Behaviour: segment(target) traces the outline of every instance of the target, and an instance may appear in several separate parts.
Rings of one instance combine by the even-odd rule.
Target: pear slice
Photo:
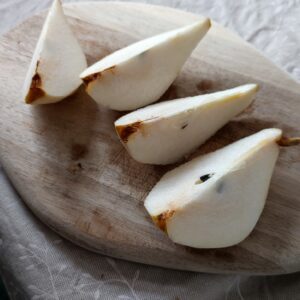
[[[145,201],[145,207],[157,225],[167,232],[168,236],[176,243],[197,248],[218,248],[234,245],[245,239],[253,229],[263,209],[267,195],[272,174],[279,152],[279,142],[283,132],[278,129],[266,129],[243,139],[212,153],[194,159],[165,174],[149,194]]]
[[[175,162],[198,147],[235,116],[240,113],[251,104],[258,89],[257,84],[248,84],[220,92],[158,103],[128,114],[122,117],[115,122],[115,127],[121,141],[132,157],[139,162],[151,164],[167,164]]]
[[[69,26],[61,5],[60,0],[55,0],[52,5],[45,22],[34,53],[25,81],[24,88],[24,99],[27,104],[45,104],[57,102],[70,95],[81,85],[81,81],[79,75],[87,66],[86,58],[79,44]]]
[[[86,69],[80,76],[87,86],[86,91],[95,101],[111,109],[123,111],[136,109],[158,100],[176,78],[183,65],[199,42],[210,28],[210,19],[205,19],[196,23],[143,40],[115,52]]]

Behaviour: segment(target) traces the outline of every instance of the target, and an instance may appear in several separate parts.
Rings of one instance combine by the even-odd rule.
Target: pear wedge
[[[177,161],[194,150],[203,143],[230,120],[250,105],[254,98],[258,89],[257,84],[248,84],[220,92],[158,103],[138,110],[128,114],[122,117],[115,122],[115,127],[119,137],[125,147],[131,156],[139,162],[150,164],[169,164]]]
[[[61,5],[60,0],[55,0],[51,7],[45,22],[34,53],[25,81],[23,91],[23,97],[27,104],[45,104],[57,102],[73,93],[82,83],[78,75],[87,67],[86,58],[79,44],[69,26]]]
[[[196,23],[143,40],[115,52],[86,69],[80,76],[85,83],[87,93],[98,103],[115,110],[123,111],[136,109],[156,101],[160,98],[175,79],[193,50],[204,36],[210,27],[210,19],[205,19]]]
[[[279,152],[279,143],[283,132],[278,129],[266,129],[243,139],[212,153],[194,159],[165,174],[149,194],[145,201],[145,207],[156,224],[162,229],[166,231],[171,240],[179,244],[197,248],[218,248],[234,245],[245,239],[253,229],[259,218],[263,209],[267,195],[272,174]]]

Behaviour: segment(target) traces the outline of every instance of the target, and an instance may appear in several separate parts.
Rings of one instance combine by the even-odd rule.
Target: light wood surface
[[[112,124],[121,114],[100,107],[81,89],[69,98],[58,104],[36,107],[25,105],[21,99],[21,88],[45,15],[43,14],[31,18],[0,39],[0,98],[1,102],[0,117],[0,150],[1,162],[18,191],[26,203],[40,219],[63,236],[88,249],[111,256],[153,265],[193,271],[263,274],[285,273],[300,270],[300,149],[296,147],[282,149],[275,171],[265,209],[253,233],[239,245],[219,250],[195,250],[172,243],[167,236],[153,225],[143,206],[143,200],[162,174],[173,167],[146,166],[137,163],[130,158],[118,140]],[[214,23],[206,38],[201,42],[170,89],[164,94],[163,99],[170,99],[225,89],[249,82],[260,83],[261,89],[254,105],[222,129],[207,144],[200,148],[197,154],[213,150],[264,128],[279,127],[289,136],[299,135],[300,115],[300,86],[285,73],[276,67],[249,45],[234,34]],[[73,28],[83,47],[90,64],[111,52],[135,41],[200,19],[200,16],[168,8],[140,4],[91,2],[65,5],[65,9]]]

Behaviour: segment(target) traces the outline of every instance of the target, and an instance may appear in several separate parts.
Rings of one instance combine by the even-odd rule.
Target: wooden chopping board
[[[94,251],[111,256],[148,264],[184,270],[212,272],[232,272],[258,274],[274,274],[300,271],[300,148],[282,149],[275,171],[265,209],[255,229],[248,238],[237,246],[215,250],[197,250],[174,244],[153,225],[143,206],[143,200],[156,182],[166,171],[174,167],[145,166],[132,160],[119,142],[112,124],[121,114],[100,107],[81,89],[69,98],[58,104],[36,107],[25,105],[21,100],[21,89],[28,66],[46,14],[41,14],[28,20],[0,39],[0,98],[1,102],[0,117],[0,152],[1,162],[11,180],[26,203],[39,218],[57,232],[77,244]],[[261,89],[254,105],[222,129],[204,146],[200,148],[197,154],[214,150],[238,139],[268,127],[278,127],[283,129],[286,135],[300,135],[300,85],[266,59],[251,46],[232,33],[214,22],[211,30],[195,51],[174,83],[161,99],[171,99],[220,90],[251,82],[259,83]],[[73,29],[81,43],[90,64],[110,53],[137,40],[199,20],[200,16],[168,8],[141,4],[89,2],[65,5],[65,10]]]

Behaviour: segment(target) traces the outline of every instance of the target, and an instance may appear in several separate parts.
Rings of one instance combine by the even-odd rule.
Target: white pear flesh
[[[45,104],[57,102],[70,95],[80,86],[82,82],[79,77],[80,74],[87,66],[86,58],[81,48],[68,23],[59,0],[55,0],[50,9],[37,44],[25,81],[23,93],[23,98],[27,104]]]
[[[279,152],[278,142],[282,135],[282,131],[278,129],[266,129],[236,142],[212,153],[194,159],[165,174],[148,195],[145,201],[145,207],[156,224],[162,229],[166,231],[171,240],[176,243],[196,248],[218,248],[231,246],[239,243],[249,235],[255,226],[262,212],[268,192],[273,171]]]
[[[163,165],[173,163],[179,160],[197,148],[234,117],[247,108],[252,102],[258,89],[257,84],[248,84],[220,92],[158,103],[138,110],[128,114],[122,117],[115,122],[115,127],[120,139],[132,158],[139,162],[149,164],[159,164]]]
[[[210,19],[205,19],[196,23],[143,40],[115,52],[86,69],[80,76],[85,83],[87,93],[97,102],[111,109],[122,111],[137,109],[158,100],[173,82],[191,53],[206,33],[210,27]]]

